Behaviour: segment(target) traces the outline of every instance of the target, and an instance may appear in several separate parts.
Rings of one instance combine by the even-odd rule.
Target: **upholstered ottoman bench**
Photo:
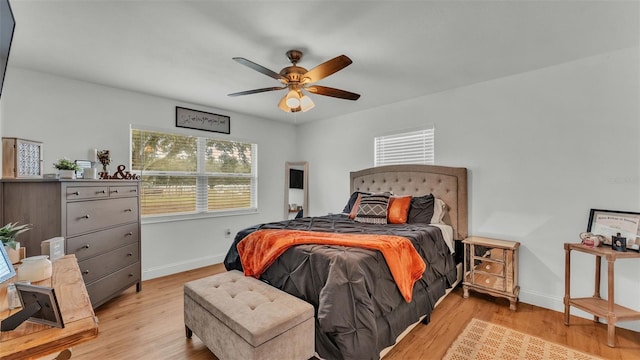
[[[189,282],[184,285],[184,318],[187,339],[195,333],[219,359],[308,359],[314,356],[314,311],[313,306],[295,297],[252,277],[247,277],[241,272],[234,270]]]

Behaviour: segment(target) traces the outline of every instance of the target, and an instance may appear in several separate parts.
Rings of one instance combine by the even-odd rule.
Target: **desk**
[[[26,321],[13,331],[0,332],[0,358],[4,360],[19,359],[31,359],[62,351],[80,343],[98,337],[98,323],[82,278],[75,255],[67,255],[53,263],[53,273],[51,279],[44,280],[32,284],[53,287],[56,293],[65,327],[61,329]],[[0,285],[0,319],[4,319],[21,309],[8,310],[7,285],[11,280]]]
[[[594,315],[594,321],[599,321],[599,317],[607,318],[608,334],[607,344],[611,347],[615,347],[615,326],[617,321],[626,320],[636,320],[640,319],[640,312],[615,304],[614,299],[614,264],[617,259],[632,258],[640,259],[640,253],[633,251],[621,252],[612,250],[612,248],[607,246],[596,247],[592,248],[578,243],[564,243],[565,255],[565,284],[564,311],[565,325],[569,326],[570,312],[570,305]],[[593,297],[579,298],[571,298],[570,293],[570,276],[571,270],[570,263],[572,250],[590,254],[595,256],[595,288]],[[608,290],[607,299],[602,299],[600,295],[601,261],[602,256],[607,260],[607,276]]]

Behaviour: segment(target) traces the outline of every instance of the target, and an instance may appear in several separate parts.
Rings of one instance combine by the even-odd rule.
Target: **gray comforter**
[[[408,238],[425,261],[427,268],[422,277],[414,286],[412,303],[405,302],[392,277],[382,254],[374,250],[338,246],[316,245],[297,245],[288,250],[261,275],[262,280],[314,305],[316,313],[316,352],[325,359],[378,359],[380,350],[394,344],[398,335],[425,314],[426,323],[435,303],[456,279],[455,262],[438,228],[422,224],[382,225],[363,224],[350,220],[347,216],[340,214],[263,224],[242,230],[237,235],[224,261],[227,270],[235,269],[243,271],[235,245],[250,233],[259,229],[290,229],[314,231],[348,233],[368,233],[398,235]]]

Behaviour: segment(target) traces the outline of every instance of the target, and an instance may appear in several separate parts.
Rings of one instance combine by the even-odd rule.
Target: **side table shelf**
[[[565,284],[564,311],[565,325],[570,325],[570,307],[572,306],[588,313],[594,315],[594,321],[598,322],[600,317],[607,319],[608,335],[607,344],[611,347],[615,347],[615,326],[617,321],[630,320],[636,320],[640,319],[640,312],[615,304],[614,297],[614,264],[617,259],[634,258],[640,258],[640,253],[630,251],[624,252],[614,251],[610,247],[606,246],[592,248],[578,243],[564,243],[565,255]],[[595,288],[593,297],[572,298],[570,294],[571,254],[572,250],[590,254],[595,256]],[[600,295],[601,271],[601,260],[603,256],[607,261],[607,299],[602,299]]]

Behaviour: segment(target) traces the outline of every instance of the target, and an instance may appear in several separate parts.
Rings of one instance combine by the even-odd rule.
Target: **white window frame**
[[[165,129],[131,124],[129,134],[130,145],[129,154],[129,166],[134,174],[142,175],[183,176],[194,176],[196,180],[196,212],[149,215],[142,215],[140,221],[144,224],[186,220],[239,215],[254,214],[258,212],[258,146],[256,142],[234,139],[203,136],[201,132],[184,131],[180,129]],[[133,169],[132,149],[133,147],[131,143],[133,130],[157,132],[166,134],[196,137],[198,154],[197,165],[197,172],[174,171],[141,171]],[[231,141],[251,144],[252,148],[251,174],[223,173],[211,173],[205,171],[205,149],[207,140]],[[245,208],[218,210],[208,210],[208,179],[217,177],[246,177],[251,178],[252,189],[251,198],[251,207]]]
[[[382,135],[374,137],[374,166],[380,166],[398,164],[424,164],[433,165],[435,162],[435,127],[432,125],[424,128],[407,130]]]

